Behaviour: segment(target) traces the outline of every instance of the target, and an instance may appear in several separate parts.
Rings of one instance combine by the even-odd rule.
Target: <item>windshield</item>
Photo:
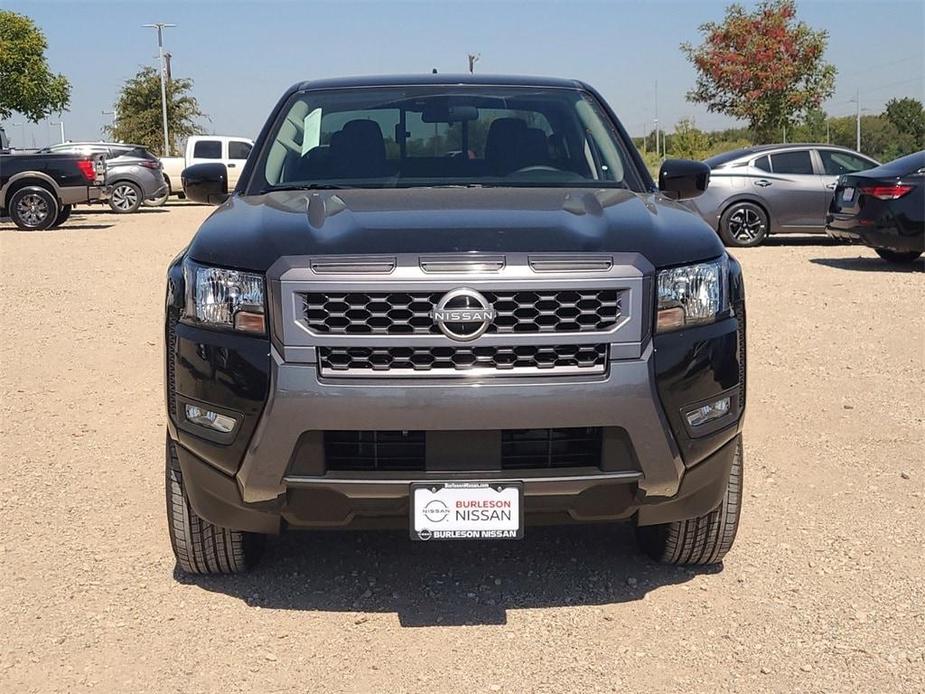
[[[283,109],[256,168],[252,191],[308,187],[403,187],[457,185],[573,187],[627,187],[627,177],[637,187],[634,171],[617,132],[592,95],[576,89],[470,86],[466,85],[343,89],[297,92]]]

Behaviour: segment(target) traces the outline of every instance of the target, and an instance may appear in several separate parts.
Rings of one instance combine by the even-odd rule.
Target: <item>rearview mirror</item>
[[[478,119],[479,115],[478,109],[474,106],[462,105],[449,105],[436,103],[434,104],[428,104],[423,110],[421,114],[421,120],[425,123],[452,123],[466,121],[473,121]]]
[[[229,197],[228,188],[228,178],[226,166],[220,163],[202,163],[190,166],[184,169],[181,174],[183,190],[187,198],[195,202],[216,205],[223,203]]]
[[[690,160],[670,159],[662,163],[659,173],[658,182],[659,190],[667,197],[677,200],[684,200],[699,196],[707,189],[710,176],[710,167],[704,163]]]

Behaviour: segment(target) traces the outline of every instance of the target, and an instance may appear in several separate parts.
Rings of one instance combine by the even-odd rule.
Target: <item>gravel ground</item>
[[[190,237],[209,209],[177,203],[124,218],[100,211],[77,214],[57,232],[20,233],[0,222],[0,287],[7,316],[0,345],[0,567],[0,692],[387,691],[391,692],[738,691],[912,692],[925,690],[925,317],[925,277],[921,260],[910,272],[892,269],[867,250],[831,244],[820,238],[787,238],[738,254],[745,268],[749,300],[750,398],[746,433],[745,508],[738,541],[721,571],[694,571],[657,566],[635,554],[628,526],[530,529],[523,543],[414,545],[401,532],[290,534],[272,543],[261,569],[245,577],[190,579],[175,572],[164,521],[161,343],[165,267]]]

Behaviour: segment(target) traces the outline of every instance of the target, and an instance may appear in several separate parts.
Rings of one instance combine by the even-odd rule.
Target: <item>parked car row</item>
[[[106,176],[105,185],[109,190],[108,203],[113,212],[123,214],[136,212],[142,204],[147,203],[154,205],[162,204],[166,201],[169,190],[163,175],[161,162],[156,156],[140,145],[98,142],[69,142],[42,148],[38,153],[99,154],[106,158]]]
[[[797,233],[827,233],[833,238],[870,244],[883,258],[896,262],[912,262],[922,253],[923,227],[922,177],[925,166],[922,153],[914,154],[882,166],[875,160],[846,148],[820,144],[791,144],[749,147],[721,154],[704,161],[711,168],[710,183],[705,195],[685,203],[714,228],[727,246],[748,247],[760,245],[772,234]]]
[[[222,164],[227,172],[229,188],[234,186],[254,143],[246,138],[223,136],[192,136],[186,144],[184,157],[160,159],[141,145],[104,142],[66,142],[30,152],[13,152],[9,148],[5,133],[0,127],[0,152],[4,157],[0,172],[0,216],[8,215],[19,228],[27,230],[49,229],[64,223],[75,204],[107,204],[117,214],[135,213],[141,206],[162,206],[171,194],[184,197],[180,173],[189,165],[208,162]],[[91,177],[80,181],[83,185],[73,185],[75,172]]]

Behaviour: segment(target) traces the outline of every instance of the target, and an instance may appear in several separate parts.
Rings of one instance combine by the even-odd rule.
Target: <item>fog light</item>
[[[185,414],[187,421],[222,433],[229,433],[233,431],[235,426],[235,420],[231,417],[221,414],[190,404],[185,404]]]
[[[697,427],[722,417],[730,412],[731,404],[731,397],[727,396],[713,402],[704,405],[686,413],[686,418],[689,425],[693,428]]]

